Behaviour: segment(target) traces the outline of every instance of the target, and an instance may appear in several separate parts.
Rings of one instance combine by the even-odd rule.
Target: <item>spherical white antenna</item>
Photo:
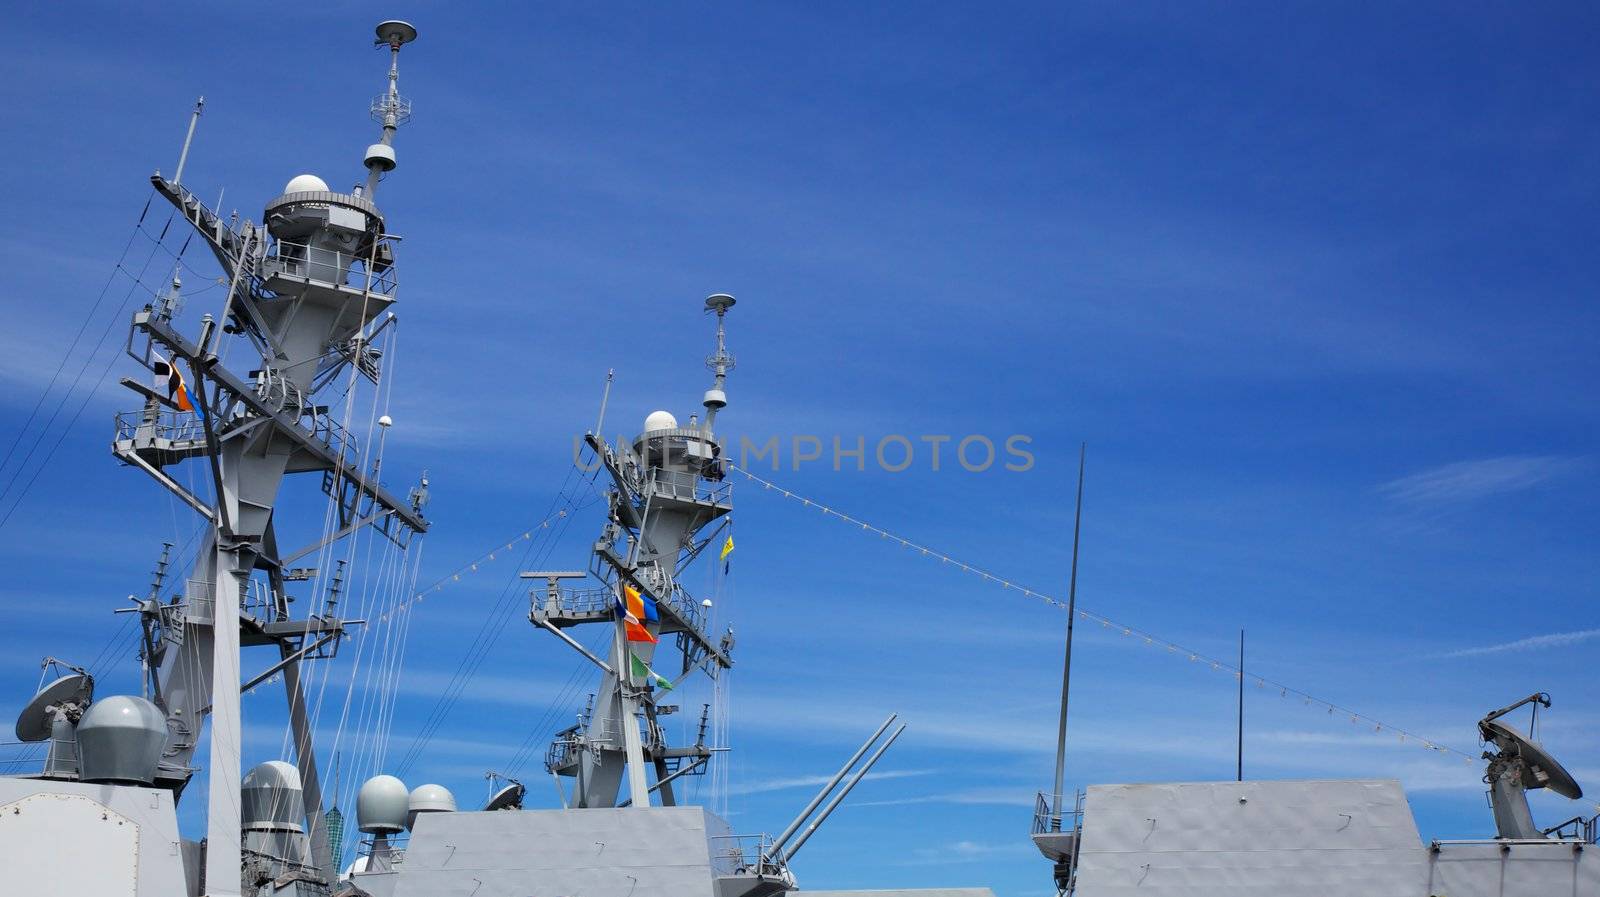
[[[404,830],[408,816],[409,792],[402,780],[390,775],[379,775],[367,780],[360,788],[357,799],[357,818],[359,831],[371,834],[390,834]]]
[[[321,178],[311,173],[303,173],[293,177],[286,185],[283,191],[285,195],[289,194],[311,192],[329,192],[329,185]]]
[[[388,414],[380,416],[377,422],[380,427],[387,428],[393,426],[393,420]]]
[[[664,410],[657,410],[649,414],[644,423],[644,432],[648,433],[660,430],[677,428],[678,423],[674,415]]]
[[[435,784],[424,784],[411,791],[408,801],[407,830],[414,828],[418,815],[423,813],[452,812],[457,811],[457,804],[452,793],[443,786]]]
[[[703,607],[708,609],[713,607],[713,603],[711,599],[708,598],[703,600],[701,603]]]

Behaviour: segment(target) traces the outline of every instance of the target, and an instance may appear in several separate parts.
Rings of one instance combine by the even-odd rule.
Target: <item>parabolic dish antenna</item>
[[[1485,741],[1493,742],[1502,752],[1514,755],[1523,760],[1526,768],[1522,783],[1525,789],[1547,788],[1557,794],[1570,799],[1581,799],[1582,789],[1570,773],[1541,746],[1497,718],[1480,721],[1480,734]]]
[[[518,810],[522,809],[525,788],[521,783],[513,782],[495,793],[484,806],[484,811],[513,810]]]
[[[91,698],[93,690],[93,678],[84,673],[73,673],[60,677],[42,688],[19,715],[14,729],[18,740],[25,742],[41,742],[49,739],[54,720],[48,708],[70,701],[86,706]]]

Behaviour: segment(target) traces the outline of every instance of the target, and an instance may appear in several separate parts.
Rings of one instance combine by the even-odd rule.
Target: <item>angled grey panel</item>
[[[5,861],[0,893],[37,895],[74,894],[180,897],[187,893],[181,842],[170,791],[133,785],[98,784],[23,778],[0,778],[0,858]]]
[[[394,897],[491,897],[496,894],[523,897],[568,897],[572,895],[629,895],[641,897],[711,897],[712,881],[707,838],[708,815],[699,807],[647,808],[438,813],[419,819],[395,884]]]
[[[1506,847],[1492,842],[1479,844],[1442,844],[1437,852],[1429,851],[1429,878],[1426,893],[1462,897],[1600,897],[1600,849],[1593,845],[1579,851],[1572,842],[1552,842],[1548,844],[1513,844]]]
[[[1390,780],[1230,782],[1092,786],[1087,791],[1077,882],[1079,897],[1323,897],[1329,894],[1359,894],[1365,897],[1423,897],[1426,879],[1425,858],[1412,815],[1398,782]]]

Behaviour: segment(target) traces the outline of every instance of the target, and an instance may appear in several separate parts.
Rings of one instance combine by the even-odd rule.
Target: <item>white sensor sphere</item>
[[[367,780],[360,788],[357,799],[357,813],[358,829],[362,832],[373,834],[387,834],[402,831],[407,821],[409,793],[404,783],[392,775],[379,775]]]
[[[709,608],[713,607],[713,603],[711,599],[707,598],[708,599],[703,599],[701,603],[704,608]]]
[[[412,790],[408,802],[407,829],[413,828],[417,816],[422,813],[441,812],[455,812],[458,808],[453,794],[443,786],[436,784],[424,784]]]
[[[392,426],[393,422],[392,418],[386,414],[379,417],[377,422],[379,426],[386,428]]]
[[[436,784],[424,784],[412,790],[408,800],[409,809],[413,811],[436,811],[451,812],[456,811],[457,805],[453,795],[446,787]]]
[[[645,420],[644,427],[644,432],[651,432],[659,430],[676,428],[678,423],[674,415],[664,410],[658,410],[649,414]]]
[[[326,182],[316,175],[305,173],[293,177],[284,188],[284,193],[288,194],[308,192],[328,192],[329,188]]]

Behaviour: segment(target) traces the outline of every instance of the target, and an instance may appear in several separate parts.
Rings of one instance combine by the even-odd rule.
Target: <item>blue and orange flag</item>
[[[623,617],[626,639],[631,642],[642,642],[657,643],[658,639],[643,625],[647,622],[659,622],[659,614],[655,601],[630,584],[625,583],[622,588],[623,596],[618,602],[618,613]]]
[[[155,359],[151,369],[156,376],[158,386],[165,386],[168,399],[173,401],[179,410],[187,412],[195,410],[179,368],[168,361],[158,353],[153,353]]]

